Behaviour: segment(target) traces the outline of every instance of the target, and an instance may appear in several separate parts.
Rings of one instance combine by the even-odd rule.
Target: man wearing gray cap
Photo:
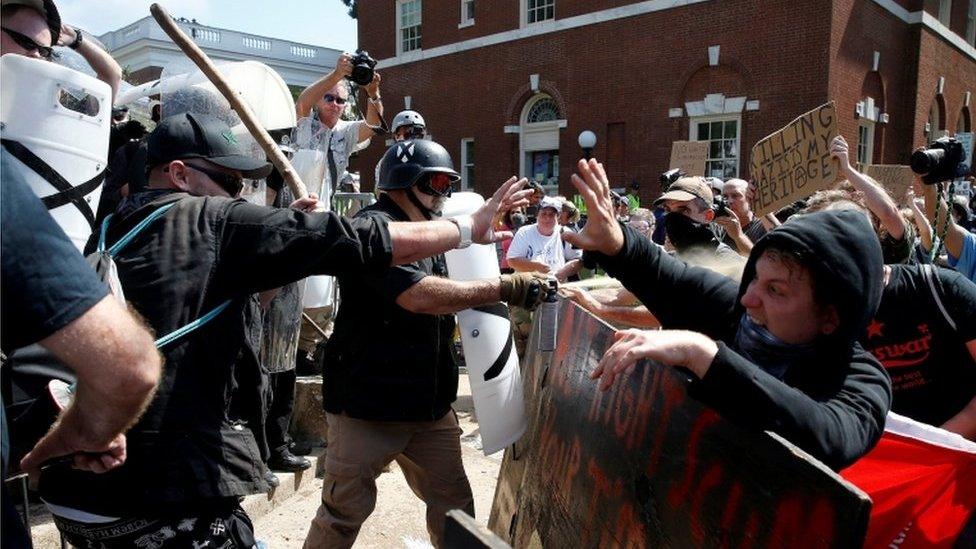
[[[72,545],[108,547],[253,547],[253,525],[238,503],[241,496],[267,490],[253,428],[262,424],[264,399],[259,361],[260,334],[251,329],[259,312],[256,294],[314,274],[352,275],[383,272],[390,266],[441,253],[469,240],[485,244],[496,239],[490,224],[499,207],[525,202],[515,181],[505,184],[474,216],[422,223],[388,223],[381,220],[348,220],[331,213],[315,213],[316,197],[297,200],[289,210],[261,207],[236,198],[245,178],[262,177],[271,170],[266,161],[246,155],[226,123],[206,115],[186,113],[164,119],[148,138],[148,187],[125,198],[98,236],[108,246],[125,245],[114,258],[125,297],[167,343],[159,343],[166,363],[157,394],[138,423],[129,432],[128,460],[123,466],[100,476],[55,465],[42,472],[40,488],[58,527]]]
[[[697,262],[701,258],[699,254],[710,255],[714,254],[719,258],[740,264],[745,262],[732,248],[721,242],[713,222],[715,215],[713,207],[713,193],[708,183],[702,177],[682,177],[673,183],[664,194],[654,202],[654,206],[663,206],[667,213],[663,219],[668,241],[678,257],[686,261],[693,259]]]

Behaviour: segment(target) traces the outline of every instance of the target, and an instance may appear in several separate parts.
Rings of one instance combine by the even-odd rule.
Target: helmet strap
[[[407,191],[407,196],[410,201],[421,213],[428,221],[433,219],[434,215],[439,216],[441,212],[435,212],[425,206],[416,194],[416,186],[412,186]]]

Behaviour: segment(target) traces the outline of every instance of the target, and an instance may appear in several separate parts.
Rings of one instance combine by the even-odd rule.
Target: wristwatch
[[[80,46],[83,40],[83,35],[82,30],[76,27],[72,27],[75,32],[76,36],[73,42],[67,45],[68,48],[75,50]]]
[[[468,247],[472,244],[472,234],[473,220],[470,215],[466,216],[448,218],[447,220],[453,223],[458,227],[460,235],[460,241],[456,249],[464,249]]]

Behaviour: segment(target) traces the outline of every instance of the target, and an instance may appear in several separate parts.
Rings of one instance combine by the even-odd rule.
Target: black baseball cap
[[[230,127],[224,122],[212,116],[196,113],[188,112],[164,118],[149,136],[147,142],[148,160],[147,165],[150,169],[161,164],[183,159],[198,158],[207,160],[219,166],[239,171],[244,178],[259,179],[266,177],[272,170],[271,164],[246,154]]]

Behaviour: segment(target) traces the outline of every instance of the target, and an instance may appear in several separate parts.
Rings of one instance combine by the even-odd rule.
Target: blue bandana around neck
[[[744,357],[753,362],[765,371],[778,379],[783,380],[790,367],[803,357],[809,355],[816,347],[815,343],[799,344],[789,344],[782,341],[763,326],[756,324],[748,314],[743,314],[735,338],[735,350]]]

